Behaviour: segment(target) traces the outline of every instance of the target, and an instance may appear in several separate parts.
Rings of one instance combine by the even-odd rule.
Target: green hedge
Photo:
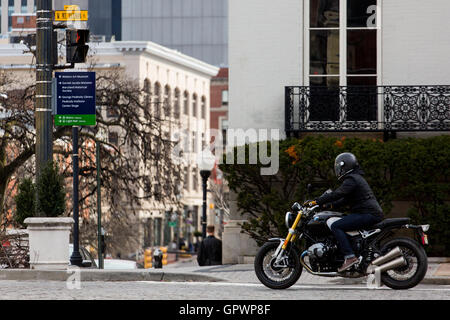
[[[279,141],[280,167],[278,174],[274,176],[260,176],[261,164],[253,165],[220,165],[232,190],[237,193],[237,204],[242,214],[246,214],[248,222],[243,225],[243,230],[260,243],[269,237],[283,235],[287,231],[284,225],[284,215],[294,201],[302,201],[306,199],[306,185],[311,182],[316,188],[310,198],[314,198],[330,187],[334,189],[339,185],[334,175],[333,169],[335,156],[343,152],[351,152],[356,155],[368,181],[383,209],[386,217],[394,216],[392,203],[396,200],[411,201],[411,206],[408,212],[414,223],[430,224],[429,236],[430,244],[427,250],[430,255],[450,255],[450,136],[440,136],[423,139],[412,138],[391,140],[387,142],[378,139],[338,138],[319,136],[310,136],[303,139],[291,139]],[[247,152],[250,147],[246,145]]]

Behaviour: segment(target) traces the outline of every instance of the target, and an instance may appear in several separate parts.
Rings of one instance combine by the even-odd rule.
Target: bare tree
[[[98,73],[96,81],[97,127],[83,127],[80,131],[80,166],[79,170],[80,182],[80,241],[85,244],[97,247],[97,210],[96,195],[97,191],[96,176],[95,146],[97,133],[101,130],[108,139],[100,143],[102,202],[104,209],[104,225],[108,233],[108,250],[128,252],[137,248],[137,220],[139,211],[145,201],[156,201],[168,207],[179,207],[178,198],[178,186],[182,180],[179,164],[175,163],[170,156],[173,144],[168,133],[171,126],[170,119],[154,113],[146,92],[141,84],[125,76],[122,68]],[[14,90],[7,90],[7,84],[11,82],[6,74],[1,74],[0,79],[0,92],[5,92],[8,98],[0,98],[0,199],[0,211],[4,221],[8,220],[5,214],[12,209],[10,189],[14,187],[11,183],[25,174],[34,174],[35,133],[34,124],[34,86],[30,85]],[[71,127],[54,127],[54,157],[59,163],[63,175],[67,177],[68,203],[65,215],[69,216],[72,211],[71,195],[72,157]]]

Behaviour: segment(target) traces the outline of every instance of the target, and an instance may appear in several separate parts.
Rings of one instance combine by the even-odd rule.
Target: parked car
[[[81,246],[80,245],[79,250],[80,254],[83,260],[82,262],[82,266],[80,267],[89,268],[98,268],[98,266],[96,262],[92,257],[88,250]],[[69,258],[70,258],[73,252],[73,244],[69,244]]]

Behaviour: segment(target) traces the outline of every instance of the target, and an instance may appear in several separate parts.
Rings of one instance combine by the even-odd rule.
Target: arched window
[[[206,97],[204,96],[202,96],[201,101],[201,117],[202,119],[206,119]]]
[[[151,83],[149,79],[147,77],[144,81],[144,84],[143,89],[144,93],[149,94],[151,93]]]
[[[192,105],[192,115],[193,117],[197,117],[197,111],[198,101],[197,94],[195,93],[193,94]]]
[[[193,190],[196,191],[198,191],[198,187],[199,185],[198,181],[199,177],[198,169],[197,168],[193,168],[192,171]]]
[[[159,82],[157,82],[155,83],[154,92],[154,97],[153,102],[154,104],[155,116],[160,117],[161,113],[161,86]]]
[[[151,83],[149,79],[147,77],[144,81],[144,86],[143,86],[145,106],[147,110],[151,110],[151,93],[152,95],[151,88]]]
[[[180,117],[180,92],[179,88],[176,88],[174,92],[174,117],[177,119],[181,118]]]
[[[189,167],[185,167],[184,172],[184,189],[188,191],[189,191],[190,187],[189,189]]]
[[[164,88],[164,99],[163,104],[164,114],[166,117],[170,117],[171,115],[171,89],[169,85],[166,85]]]
[[[189,115],[189,95],[188,91],[184,91],[183,102],[183,112],[185,115]]]

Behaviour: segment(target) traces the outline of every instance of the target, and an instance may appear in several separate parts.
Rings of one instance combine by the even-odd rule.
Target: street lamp
[[[202,224],[202,235],[204,240],[206,237],[206,231],[207,217],[206,213],[207,209],[206,207],[207,203],[206,204],[207,190],[207,182],[213,168],[215,164],[215,157],[209,150],[205,150],[199,154],[197,158],[197,163],[200,170],[200,174],[202,178],[203,193]]]

